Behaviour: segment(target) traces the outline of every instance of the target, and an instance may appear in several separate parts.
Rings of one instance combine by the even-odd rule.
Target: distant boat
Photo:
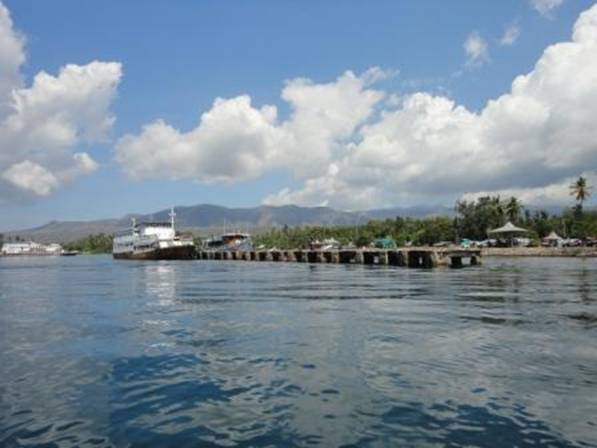
[[[59,254],[62,256],[74,256],[79,255],[79,251],[75,250],[64,250]]]
[[[252,251],[253,247],[251,235],[246,233],[230,232],[231,233],[226,233],[219,236],[206,239],[203,245],[204,249],[208,250],[227,251]]]
[[[174,224],[175,214],[173,208],[170,213],[170,222],[150,222],[137,224],[135,219],[133,219],[131,228],[114,235],[113,242],[113,258],[118,259],[159,260],[194,259],[196,255],[195,245],[192,239],[183,237],[177,235]]]

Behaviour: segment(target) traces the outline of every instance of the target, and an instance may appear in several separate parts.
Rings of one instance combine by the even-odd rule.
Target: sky
[[[588,0],[504,0],[497,2],[425,0],[411,1],[232,1],[166,0],[81,2],[77,0],[0,0],[0,231],[41,225],[51,220],[84,220],[151,212],[174,205],[210,203],[234,207],[293,204],[322,205],[348,210],[417,205],[450,205],[460,198],[473,198],[482,194],[516,195],[527,205],[570,204],[569,184],[581,174],[597,186],[597,4]]]

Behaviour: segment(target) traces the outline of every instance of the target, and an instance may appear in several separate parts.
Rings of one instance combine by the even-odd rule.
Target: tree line
[[[98,234],[93,234],[77,240],[63,244],[64,249],[71,251],[80,251],[78,252],[93,254],[108,253],[112,253],[112,245],[113,239],[111,235],[102,233]]]
[[[460,200],[455,204],[455,217],[440,216],[424,218],[397,217],[383,220],[371,220],[365,224],[350,226],[325,226],[317,225],[309,226],[273,228],[254,237],[254,245],[284,249],[306,247],[315,240],[335,239],[345,246],[352,244],[359,247],[370,245],[375,239],[390,237],[399,245],[410,243],[417,245],[429,245],[444,241],[458,241],[464,238],[475,240],[486,240],[488,230],[502,226],[508,221],[529,231],[530,238],[538,240],[554,231],[563,237],[583,239],[589,237],[597,237],[597,210],[584,210],[584,204],[591,194],[591,188],[583,176],[570,186],[570,193],[574,199],[574,205],[557,214],[551,214],[547,211],[539,209],[533,211],[525,207],[516,196],[503,199],[499,196],[486,196],[471,200]],[[75,250],[85,253],[110,253],[112,249],[112,236],[101,233],[88,236],[63,245],[66,250]],[[195,242],[199,247],[201,240],[197,235]],[[5,238],[0,233],[0,246]],[[22,240],[17,236],[16,241]]]
[[[551,214],[545,210],[532,210],[525,208],[520,200],[514,196],[503,200],[500,196],[486,196],[471,200],[460,200],[455,204],[455,217],[404,218],[399,216],[393,219],[373,220],[359,226],[307,226],[291,228],[287,227],[272,229],[255,237],[255,244],[282,249],[308,246],[311,241],[333,238],[337,240],[343,245],[353,244],[359,247],[368,245],[378,238],[392,238],[399,246],[410,242],[414,245],[429,245],[445,241],[456,242],[462,239],[483,240],[487,238],[487,231],[502,226],[508,221],[529,231],[529,238],[539,240],[555,230],[560,236],[580,239],[597,236],[597,210],[585,211],[583,207],[584,203],[590,196],[590,189],[585,178],[581,177],[570,187],[570,194],[575,198],[575,203],[572,207],[564,209],[561,214]]]

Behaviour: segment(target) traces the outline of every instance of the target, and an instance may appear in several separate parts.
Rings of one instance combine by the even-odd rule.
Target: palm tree
[[[499,195],[490,198],[490,201],[496,221],[494,224],[497,226],[500,226],[504,224],[504,220],[505,212],[503,204]]]
[[[570,194],[575,197],[575,199],[577,202],[577,209],[579,213],[582,212],[582,208],[583,204],[591,195],[590,191],[592,188],[587,184],[587,179],[581,176],[570,186]]]
[[[522,209],[522,205],[520,201],[516,198],[512,196],[508,201],[506,205],[506,213],[508,218],[511,222],[515,222],[519,221],[520,215]]]

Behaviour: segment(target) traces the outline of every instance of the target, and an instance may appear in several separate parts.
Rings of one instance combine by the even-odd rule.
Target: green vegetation
[[[576,183],[571,186],[571,194],[575,195],[576,205],[572,208],[565,209],[560,215],[550,215],[546,210],[537,210],[533,213],[529,210],[525,210],[519,199],[513,197],[503,200],[498,196],[485,196],[473,201],[458,201],[455,208],[456,217],[433,217],[420,219],[396,217],[395,219],[373,220],[361,226],[308,226],[292,228],[273,229],[254,238],[255,245],[283,249],[307,247],[311,241],[333,238],[345,246],[351,244],[360,247],[369,245],[375,240],[381,238],[392,238],[399,246],[408,242],[417,245],[429,245],[445,241],[458,241],[464,238],[475,240],[483,240],[487,238],[487,231],[504,225],[507,221],[529,230],[529,237],[537,241],[553,231],[564,237],[573,238],[597,237],[597,210],[583,211],[582,204],[590,195],[590,188],[584,178],[580,177]]]
[[[576,203],[575,210],[577,217],[581,217],[583,213],[583,204],[590,196],[591,187],[589,187],[586,178],[580,176],[570,187],[570,194],[575,197]]]
[[[455,236],[452,218],[444,217],[437,217],[425,219],[416,219],[398,217],[394,219],[378,220],[372,220],[361,226],[308,226],[292,228],[273,229],[254,238],[255,245],[261,245],[283,249],[302,247],[307,247],[311,241],[333,238],[345,246],[352,243],[359,247],[371,244],[377,238],[392,238],[398,245],[402,245],[409,241],[414,243],[423,245],[446,240],[454,240]]]
[[[597,237],[597,210],[583,210],[583,204],[590,196],[591,188],[582,176],[569,188],[576,204],[557,215],[550,215],[546,210],[537,210],[533,212],[525,208],[519,199],[512,197],[503,200],[498,196],[485,196],[472,201],[461,200],[455,204],[456,217],[432,217],[420,219],[397,217],[393,219],[373,220],[361,225],[353,226],[311,226],[275,228],[254,236],[255,246],[283,249],[308,247],[314,240],[337,239],[343,246],[354,245],[358,247],[367,246],[380,239],[391,239],[399,245],[410,243],[417,245],[431,245],[439,242],[450,241],[456,242],[461,239],[482,240],[487,239],[487,230],[502,226],[508,221],[530,231],[530,237],[537,241],[555,230],[561,237],[576,238]],[[112,249],[112,236],[98,233],[64,245],[66,250],[76,250],[87,253],[109,253]],[[197,247],[201,247],[201,239],[195,236],[194,240]]]
[[[68,243],[66,243],[62,246],[67,250],[72,251],[74,250],[85,253],[94,254],[111,253],[112,249],[112,236],[101,233],[101,234],[90,235],[84,238]]]

